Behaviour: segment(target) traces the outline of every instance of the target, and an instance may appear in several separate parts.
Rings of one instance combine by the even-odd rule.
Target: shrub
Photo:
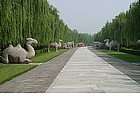
[[[120,51],[123,52],[131,54],[140,56],[140,50],[129,49],[127,48],[122,47]]]

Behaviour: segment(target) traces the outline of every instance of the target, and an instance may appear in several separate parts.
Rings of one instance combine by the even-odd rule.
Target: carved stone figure
[[[137,44],[140,45],[140,40],[139,41],[138,39]]]
[[[51,43],[51,41],[48,47],[48,52],[50,52],[50,48],[55,48],[57,53],[59,48],[60,49],[62,47],[62,43],[60,42],[64,42],[63,41],[59,39],[59,43],[55,42],[56,43]]]
[[[27,38],[26,41],[27,52],[24,48],[23,49],[19,43],[16,47],[14,47],[11,45],[10,45],[5,49],[3,50],[2,55],[3,56],[0,56],[1,61],[6,64],[11,63],[29,63],[33,60],[31,60],[35,55],[35,51],[33,47],[30,45],[39,43],[36,41],[38,40],[36,40],[32,38]]]
[[[104,49],[105,48],[105,44],[98,41],[96,43],[95,41],[93,45],[97,47],[95,48]]]
[[[63,49],[67,49],[68,47],[67,48],[67,43],[62,43],[62,47]]]
[[[70,42],[68,42],[66,43],[68,48],[73,48],[74,46],[74,41]]]
[[[61,49],[62,48],[62,44],[63,40],[59,39],[58,48]]]
[[[117,48],[118,52],[120,48],[120,43],[115,40],[115,41],[112,40],[109,44],[109,39],[105,39],[104,42],[105,42],[105,46],[110,49],[110,52],[112,48]]]
[[[62,48],[67,49],[73,48],[74,46],[74,41],[70,42],[64,42],[66,43],[63,42],[62,44]]]

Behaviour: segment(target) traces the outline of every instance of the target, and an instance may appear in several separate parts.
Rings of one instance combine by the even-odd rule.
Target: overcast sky
[[[50,4],[57,8],[60,14],[60,18],[66,23],[71,30],[76,29],[79,31],[77,32],[93,34],[98,32],[104,26],[107,21],[111,21],[117,14],[118,16],[120,12],[125,12],[130,9],[129,8],[129,7],[132,2],[135,2],[135,0],[48,0]]]

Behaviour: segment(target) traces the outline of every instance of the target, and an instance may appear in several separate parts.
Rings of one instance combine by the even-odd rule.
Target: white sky
[[[60,13],[60,16],[63,21],[67,24],[69,28],[73,30],[74,29],[78,30],[78,32],[85,33],[93,34],[98,32],[104,26],[107,21],[111,21],[117,15],[119,15],[119,13],[124,11],[124,12],[128,10],[131,3],[136,1],[134,0],[92,0],[48,0],[50,4],[57,8]]]

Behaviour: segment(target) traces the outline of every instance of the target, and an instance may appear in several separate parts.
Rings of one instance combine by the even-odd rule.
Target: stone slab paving
[[[76,50],[78,48],[74,48],[70,50],[69,50],[66,52],[45,63],[43,63],[38,66],[30,71],[19,76],[1,85],[0,86],[0,92],[3,93],[44,93],[51,84],[52,83],[63,68],[67,62]]]
[[[76,50],[76,51],[59,74],[51,85],[46,91],[48,93],[127,93],[139,93],[140,91],[140,84],[139,84],[123,73],[102,59],[92,52],[86,47],[81,47]]]
[[[140,84],[140,63],[132,63],[121,60],[115,57],[111,56],[99,51],[98,50],[93,48],[94,47],[89,47],[87,48],[98,56],[102,58],[102,59],[106,61],[113,66],[118,69],[129,77],[133,79],[135,81]]]

